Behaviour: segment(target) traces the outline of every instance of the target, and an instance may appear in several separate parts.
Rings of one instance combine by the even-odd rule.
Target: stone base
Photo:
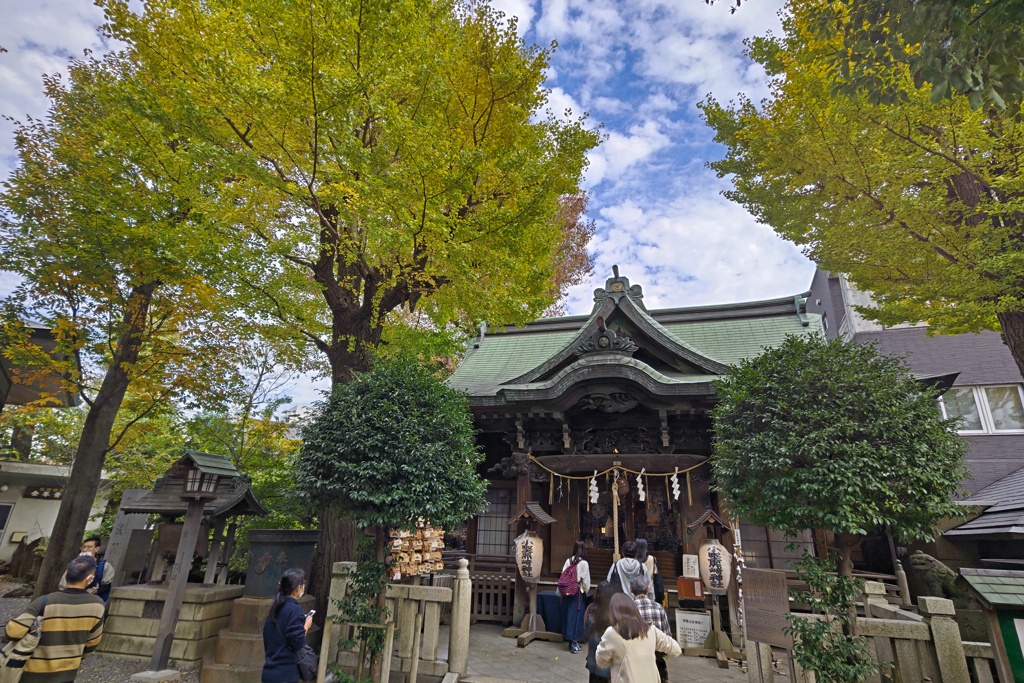
[[[172,683],[181,680],[181,673],[176,670],[164,670],[162,671],[146,671],[133,674],[130,678],[131,683]]]
[[[170,654],[172,665],[182,668],[195,668],[215,648],[218,633],[230,624],[233,601],[242,594],[242,586],[205,586],[190,583],[186,588]],[[165,586],[140,585],[115,588],[111,594],[108,617],[104,625],[104,636],[97,651],[115,655],[150,658],[154,649],[166,593]]]
[[[204,661],[200,679],[201,683],[259,683],[264,661],[264,652],[262,634],[263,625],[274,598],[241,597],[233,601],[228,629],[222,629],[218,634],[212,656]],[[304,596],[299,601],[305,610],[311,609],[316,600],[310,596]]]

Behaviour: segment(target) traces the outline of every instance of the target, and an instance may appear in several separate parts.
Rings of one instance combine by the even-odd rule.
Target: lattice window
[[[512,543],[512,530],[508,522],[512,515],[512,490],[491,488],[486,492],[486,499],[489,504],[488,510],[477,518],[477,535],[476,554],[481,555],[487,555],[510,556],[514,554]]]

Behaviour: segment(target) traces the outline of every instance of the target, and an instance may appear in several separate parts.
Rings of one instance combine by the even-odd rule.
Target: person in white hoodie
[[[655,626],[648,624],[642,617],[632,598],[622,593],[613,596],[611,602],[612,625],[607,628],[596,650],[596,662],[599,667],[609,668],[611,673],[610,683],[660,683],[661,679],[655,660],[655,651],[674,657],[680,655],[682,650],[675,640]]]
[[[622,544],[622,553],[623,557],[613,564],[608,573],[607,580],[618,584],[625,595],[631,595],[630,580],[641,573],[647,576],[649,582],[653,581],[652,577],[648,574],[646,566],[636,559],[638,549],[636,543],[632,541],[628,541]]]

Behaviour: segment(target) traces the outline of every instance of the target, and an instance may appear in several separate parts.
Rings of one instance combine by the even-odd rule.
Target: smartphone
[[[313,616],[316,612],[316,610],[310,610],[310,611],[306,613],[305,617],[308,618]]]

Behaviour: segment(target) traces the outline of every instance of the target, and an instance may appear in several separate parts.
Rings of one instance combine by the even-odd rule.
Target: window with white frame
[[[945,392],[939,400],[944,416],[948,419],[960,419],[958,431],[965,434],[1000,433],[1024,433],[1024,394],[1020,385],[954,387]]]

